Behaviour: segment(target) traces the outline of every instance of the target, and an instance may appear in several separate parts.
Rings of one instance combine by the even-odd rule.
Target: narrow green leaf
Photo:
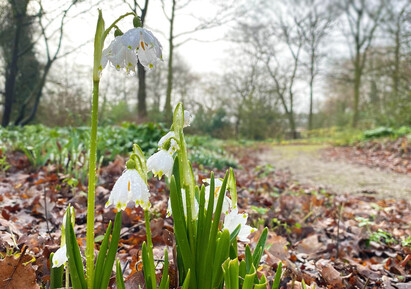
[[[239,224],[236,228],[230,235],[230,243],[231,243],[235,240],[239,233],[241,228],[241,224]]]
[[[94,287],[95,289],[99,289],[101,284],[101,280],[103,279],[102,273],[105,259],[109,242],[109,240],[111,233],[112,226],[112,222],[110,221],[107,228],[103,241],[100,247],[100,250],[97,257],[95,268]]]
[[[230,244],[230,259],[234,259],[238,257],[237,247],[238,248],[237,240],[235,237],[232,242]]]
[[[143,270],[146,288],[149,289],[155,289],[157,288],[153,288],[152,283],[151,268],[151,264],[150,259],[148,254],[146,242],[143,242],[142,249],[142,254]]]
[[[222,268],[224,277],[224,281],[225,289],[233,289],[232,285],[231,283],[230,272],[230,260],[228,257],[222,265]],[[239,288],[234,288],[234,289],[238,289]]]
[[[245,275],[243,284],[242,289],[252,289],[254,285],[255,275],[256,277],[256,271],[254,265],[252,265],[252,267],[250,271],[250,273]],[[241,268],[241,263],[240,266]],[[240,275],[241,277],[241,272]]]
[[[229,266],[230,275],[231,283],[232,288],[239,288],[239,268],[238,259],[233,259],[235,260],[231,260]]]
[[[246,275],[246,264],[244,260],[243,259],[240,263],[239,270],[239,276],[244,279]]]
[[[70,206],[69,206],[66,213],[66,222],[65,226],[66,236],[66,243],[68,262],[70,273],[71,282],[74,289],[86,289],[86,283],[84,273],[83,264],[81,258],[79,247],[74,233],[73,225],[71,219]]]
[[[253,258],[253,263],[256,269],[257,268],[258,268],[261,258],[262,255],[264,251],[264,249],[268,234],[268,228],[266,227],[261,234],[258,242],[255,248]]]
[[[53,262],[52,262],[54,254],[55,253],[51,253],[50,256],[50,262],[51,266],[50,271],[50,289],[60,288],[63,287],[63,278],[64,266],[56,267],[58,268],[53,267]]]
[[[208,247],[206,253],[206,262],[207,266],[213,266],[214,261],[213,259],[216,246],[216,238],[219,226],[220,221],[223,202],[225,195],[226,188],[228,176],[228,171],[227,171],[220,190],[221,190],[220,194],[219,194],[216,208],[212,224],[210,236],[208,240]],[[209,275],[204,279],[199,280],[204,280],[205,288],[210,288],[212,280],[211,271],[209,271]],[[211,186],[214,182],[214,178],[212,178],[210,184],[210,190],[215,186]],[[213,206],[211,209],[209,204],[209,209],[213,210]],[[214,194],[210,193],[210,197]],[[209,192],[213,192],[212,190]]]
[[[184,267],[187,271],[193,267],[193,262],[191,254],[191,251],[188,240],[186,231],[184,212],[182,206],[182,202],[181,195],[177,189],[176,184],[176,180],[173,174],[171,178],[170,187],[170,198],[172,210],[173,214],[175,235],[177,243],[180,248],[180,250],[184,265]]]
[[[254,288],[257,289],[266,289],[267,287],[267,280],[265,276],[266,275],[262,275],[260,281],[260,283],[255,285]]]
[[[190,277],[191,273],[189,269],[188,271],[182,287],[181,289],[189,289],[190,280],[191,276]]]
[[[205,219],[202,230],[202,236],[198,238],[200,242],[201,254],[203,256],[198,258],[200,266],[198,270],[199,274],[199,280],[205,280],[208,278],[212,277],[206,275],[212,271],[207,270],[205,266],[209,266],[211,259],[207,254],[208,247],[210,244],[209,239],[210,241],[210,235],[211,231],[210,231],[212,223],[213,210],[214,206],[214,194],[210,193],[209,196],[208,205]],[[214,176],[213,172],[211,172],[210,179],[211,180],[209,186],[210,192],[214,192],[215,189]],[[207,285],[204,281],[199,284],[199,289],[203,288],[208,289]],[[215,243],[215,239],[211,241]]]
[[[112,272],[114,262],[118,247],[118,245],[120,237],[121,223],[122,217],[122,211],[119,211],[116,215],[114,222],[113,230],[108,252],[104,262],[102,278],[101,285],[100,289],[106,289],[108,286],[109,282]]]
[[[162,278],[160,284],[159,289],[165,289],[169,287],[166,287],[169,281],[168,271],[169,267],[168,254],[168,252],[166,248],[164,251],[164,262],[162,274]]]
[[[229,255],[229,251],[230,247],[229,248],[230,240],[230,234],[229,232],[226,228],[222,233],[217,243],[214,260],[213,269],[212,268],[213,273],[212,278],[213,280],[212,285],[213,283],[213,288],[215,288],[219,287],[223,280],[222,263],[227,259]]]
[[[125,285],[121,268],[119,260],[117,258],[116,267],[116,281],[117,289],[125,289]]]
[[[302,287],[303,289],[307,289],[304,279],[302,279]]]
[[[279,289],[281,279],[282,269],[282,262],[279,262],[276,273],[274,279],[272,289]]]
[[[237,195],[236,182],[233,170],[233,168],[231,168],[230,167],[229,172],[228,189],[230,192],[232,203],[234,207],[234,209],[237,205]]]
[[[206,243],[204,241],[204,234],[205,214],[204,216],[205,210],[205,188],[203,184],[202,186],[199,195],[199,209],[198,220],[197,235],[196,239],[197,245],[195,265],[199,269],[201,265],[202,256],[206,249],[205,247]]]
[[[251,251],[249,245],[247,245],[245,251],[245,256],[246,268],[246,272],[247,274],[251,272],[250,271],[252,267],[253,263],[252,264],[252,259],[253,261]]]

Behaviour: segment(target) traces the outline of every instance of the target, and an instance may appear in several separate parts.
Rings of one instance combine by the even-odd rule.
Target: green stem
[[[119,21],[128,16],[133,15],[135,16],[135,13],[134,12],[130,12],[128,13],[127,13],[121,16],[108,27],[105,31],[103,35],[103,44],[104,42],[104,41],[108,34],[112,28],[116,27],[116,25]]]
[[[145,224],[146,230],[147,243],[148,247],[148,251],[150,263],[150,271],[151,269],[150,275],[155,277],[153,277],[151,278],[152,282],[152,288],[157,288],[157,284],[156,284],[154,260],[153,251],[153,245],[151,235],[150,221],[148,208],[147,210],[146,208],[144,211]]]
[[[94,222],[95,200],[95,192],[96,170],[96,159],[97,137],[98,113],[99,82],[99,80],[93,80],[93,96],[92,111],[91,130],[90,143],[89,166],[88,194],[87,213],[87,237],[86,258],[86,262],[87,282],[88,288],[93,288],[94,280]]]
[[[65,275],[65,289],[69,289],[69,268],[67,265]]]

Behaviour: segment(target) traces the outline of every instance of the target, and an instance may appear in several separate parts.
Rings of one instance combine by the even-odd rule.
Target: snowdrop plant
[[[187,152],[183,129],[189,125],[193,115],[183,109],[183,105],[179,103],[174,112],[172,129],[159,142],[159,149],[170,153],[169,155],[156,153],[148,160],[150,169],[156,175],[165,168],[163,163],[167,163],[171,173],[166,174],[170,185],[170,197],[167,211],[167,215],[173,217],[174,233],[176,240],[177,263],[180,279],[180,284],[189,282],[189,288],[200,289],[222,288],[226,282],[225,273],[228,269],[223,272],[224,264],[232,264],[236,262],[240,265],[237,254],[237,240],[246,243],[250,242],[249,235],[256,230],[246,224],[248,215],[244,213],[240,214],[237,204],[237,195],[235,177],[232,169],[226,172],[224,179],[218,179],[211,173],[210,178],[205,180],[201,188],[195,184],[195,180]],[[251,261],[254,265],[254,274],[250,265],[245,272],[253,277],[250,288],[258,284],[266,284],[266,280],[255,277],[258,266],[262,255],[267,234],[266,228],[261,235],[253,254],[247,245],[251,257],[247,258],[248,265]],[[246,276],[237,274],[236,278],[240,280]],[[171,144],[177,149],[169,151]],[[170,160],[169,156],[174,156],[174,162]]]
[[[115,69],[130,73],[135,71],[138,61],[147,69],[153,69],[162,59],[162,47],[153,34],[141,27],[139,20],[134,14],[128,13],[120,17],[106,29],[102,14],[99,10],[94,46],[93,94],[90,142],[87,220],[86,274],[85,274],[79,247],[74,232],[74,211],[69,207],[62,227],[65,243],[51,258],[52,264],[52,274],[63,274],[55,271],[67,262],[70,273],[71,286],[75,289],[106,289],[109,283],[117,252],[120,235],[122,210],[131,204],[144,210],[145,225],[147,241],[142,244],[142,256],[145,285],[148,289],[165,289],[169,287],[168,264],[168,252],[164,252],[163,274],[159,286],[157,282],[150,225],[150,195],[147,184],[147,173],[151,171],[159,179],[166,175],[170,185],[170,196],[168,213],[173,217],[179,285],[184,289],[238,288],[229,285],[227,277],[237,279],[233,284],[242,284],[246,276],[250,275],[247,288],[261,288],[266,282],[265,277],[257,278],[256,273],[264,248],[267,235],[267,228],[263,231],[253,254],[247,244],[245,260],[238,262],[237,241],[248,243],[250,234],[255,230],[246,224],[248,214],[240,214],[237,205],[237,195],[235,177],[232,169],[228,170],[223,179],[215,179],[212,172],[206,185],[197,186],[189,159],[183,129],[191,124],[192,114],[184,109],[181,103],[177,105],[173,115],[173,124],[170,131],[158,141],[159,150],[146,161],[144,155],[139,146],[135,144],[124,171],[115,184],[106,203],[106,207],[114,207],[117,211],[113,225],[109,223],[95,261],[94,226],[97,128],[98,110],[99,84],[102,72],[109,62]],[[123,34],[117,27],[117,22],[128,16],[134,16],[134,27]],[[124,281],[118,260],[116,266],[116,288],[125,288]],[[115,28],[115,39],[104,49],[104,41],[113,28]],[[62,283],[56,283],[50,288],[56,288]],[[236,270],[237,264],[241,270]]]
[[[138,146],[134,147],[133,152],[127,164],[127,169],[115,185],[106,206],[113,205],[118,209],[113,225],[109,224],[96,260],[94,255],[95,249],[94,237],[96,166],[97,131],[99,93],[99,87],[102,71],[109,63],[118,70],[124,70],[128,73],[135,71],[136,66],[139,61],[146,69],[153,69],[162,59],[162,47],[154,35],[149,31],[141,27],[140,19],[133,13],[127,13],[121,16],[106,29],[101,10],[99,11],[94,43],[93,86],[93,94],[91,118],[90,146],[88,180],[87,217],[86,274],[85,274],[79,248],[74,233],[74,224],[69,221],[73,215],[70,208],[66,213],[67,218],[63,223],[62,232],[65,236],[65,244],[67,260],[72,288],[77,289],[107,288],[115,258],[120,234],[121,220],[121,212],[131,200],[136,206],[142,206],[147,213],[150,205],[146,179],[147,169],[144,157]],[[135,27],[122,34],[116,24],[127,16],[134,16],[133,23]],[[64,260],[64,244],[59,251],[51,257],[59,266]],[[115,39],[104,49],[105,39],[114,28],[115,30]],[[60,284],[52,284],[51,288],[58,288]],[[148,241],[150,247],[151,236]],[[60,271],[57,275],[60,279]],[[122,279],[119,283],[121,288]],[[122,275],[117,273],[117,277]]]

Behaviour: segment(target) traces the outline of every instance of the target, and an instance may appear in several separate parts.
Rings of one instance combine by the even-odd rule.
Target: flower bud
[[[116,37],[120,36],[124,34],[119,28],[117,28],[114,33],[115,38]]]
[[[136,16],[133,18],[133,24],[135,28],[142,27],[142,23],[141,22],[140,17]]]

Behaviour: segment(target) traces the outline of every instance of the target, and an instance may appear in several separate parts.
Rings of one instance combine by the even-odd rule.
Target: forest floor
[[[281,170],[289,173],[292,180],[302,184],[306,184],[324,188],[325,190],[337,193],[349,193],[373,195],[381,198],[410,199],[411,195],[411,175],[398,173],[388,168],[383,168],[375,166],[368,166],[363,162],[359,163],[360,157],[353,156],[351,160],[347,154],[347,148],[341,148],[324,145],[278,145],[269,147],[258,156],[262,164],[269,164],[275,169]]]
[[[253,249],[264,226],[270,229],[263,258],[258,269],[258,275],[264,273],[271,284],[280,261],[283,265],[281,288],[299,289],[303,280],[313,288],[372,288],[405,289],[411,287],[411,201],[405,197],[409,194],[410,182],[411,148],[409,142],[388,143],[383,146],[370,144],[365,147],[330,148],[319,146],[293,146],[273,147],[266,144],[249,147],[238,146],[228,147],[224,151],[235,156],[240,165],[234,171],[236,177],[238,194],[238,205],[241,211],[249,213],[248,223],[259,230],[251,236],[250,245]],[[50,279],[49,255],[58,249],[60,242],[60,229],[64,212],[69,203],[74,207],[76,214],[76,234],[83,253],[85,247],[86,225],[86,184],[70,185],[59,167],[51,164],[34,169],[22,152],[12,152],[7,155],[7,160],[11,167],[6,173],[0,173],[0,287],[34,289],[40,289],[39,284],[46,285]],[[144,288],[143,284],[141,260],[141,245],[145,238],[145,233],[142,209],[130,207],[124,211],[118,254],[121,264],[125,271],[126,289]],[[164,181],[150,178],[151,224],[155,259],[162,259],[165,246],[173,253],[173,219],[166,216],[168,197],[168,187]],[[115,181],[123,172],[126,159],[117,156],[114,161],[99,170],[99,183],[96,189],[96,250],[99,246],[109,220],[114,218],[115,212],[114,208],[105,208],[105,204]],[[210,176],[211,169],[217,177],[224,177],[225,171],[193,163],[193,168],[199,183]],[[175,262],[170,263],[170,288],[177,288]],[[244,259],[244,244],[240,243],[239,259]],[[156,271],[159,278],[162,274],[160,266]],[[25,286],[18,285],[19,280],[24,280]],[[353,164],[362,162],[370,167]],[[399,171],[403,174],[397,174],[390,171]]]

